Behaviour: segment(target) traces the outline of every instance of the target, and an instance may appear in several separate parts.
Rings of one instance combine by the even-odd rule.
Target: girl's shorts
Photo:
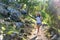
[[[43,24],[40,23],[38,23],[36,24],[41,26]]]

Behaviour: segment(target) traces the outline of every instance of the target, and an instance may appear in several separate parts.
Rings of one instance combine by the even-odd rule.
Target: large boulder
[[[1,14],[6,17],[9,16],[8,13],[9,12],[5,9],[1,7],[0,8],[0,14]]]
[[[6,7],[2,5],[5,5],[0,3],[0,14],[1,14],[6,17],[8,16],[8,10],[4,8]]]
[[[19,11],[15,9],[11,6],[8,6],[7,9],[9,11],[10,15],[10,19],[16,21],[20,21],[21,14],[20,11]]]
[[[0,6],[5,6],[6,8],[6,4],[0,2]]]
[[[21,4],[16,3],[15,5],[17,8],[21,8]]]
[[[18,11],[16,11],[10,15],[10,19],[16,21],[16,22],[20,21],[21,13]]]
[[[7,9],[10,13],[13,13],[15,9],[14,10],[12,6],[8,6]]]

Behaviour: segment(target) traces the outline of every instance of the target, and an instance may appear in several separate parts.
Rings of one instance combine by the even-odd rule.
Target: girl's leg
[[[40,26],[38,26],[37,29],[37,33],[38,35],[39,31]]]

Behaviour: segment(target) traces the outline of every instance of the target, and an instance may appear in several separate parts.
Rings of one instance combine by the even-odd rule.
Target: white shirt
[[[41,17],[36,17],[36,21],[37,23],[41,23]]]

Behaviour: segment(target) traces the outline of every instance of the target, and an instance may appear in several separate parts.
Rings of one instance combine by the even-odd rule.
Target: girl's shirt
[[[36,23],[43,23],[41,21],[41,17],[36,17]]]

